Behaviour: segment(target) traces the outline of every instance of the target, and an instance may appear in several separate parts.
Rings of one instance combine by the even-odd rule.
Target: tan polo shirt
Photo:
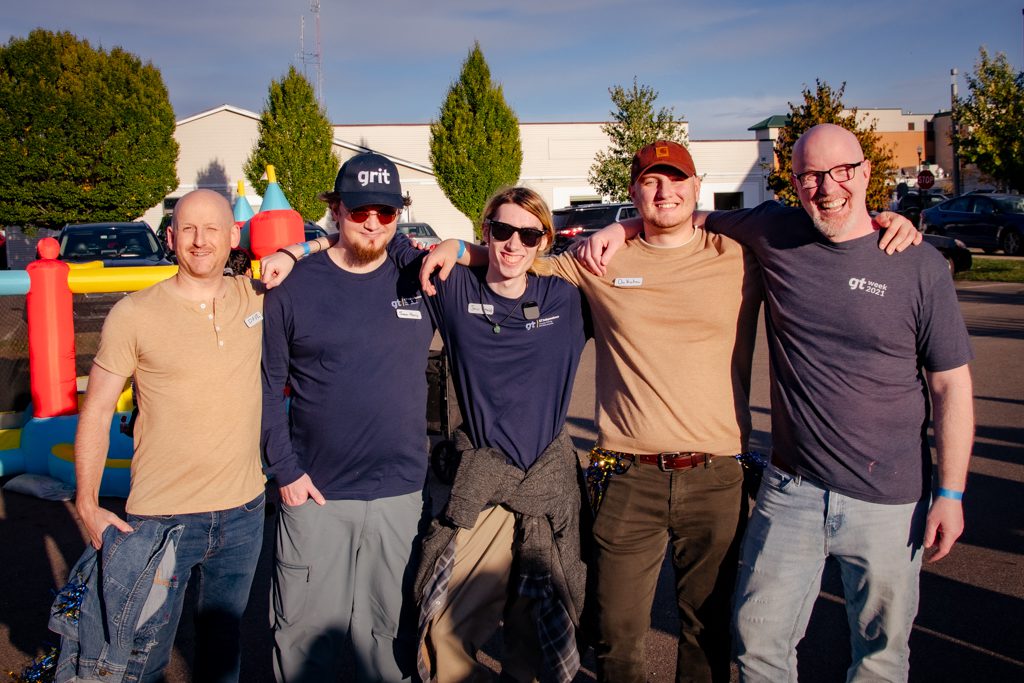
[[[135,394],[139,410],[135,431],[128,512],[143,515],[195,513],[229,509],[254,499],[263,489],[259,449],[261,406],[260,362],[261,354],[263,297],[247,277],[225,278],[227,292],[220,298],[204,302],[192,302],[177,296],[168,280],[127,296],[112,308],[104,324],[95,364],[114,374],[135,377]]]
[[[580,287],[588,299],[595,326],[598,446],[629,453],[695,451],[729,456],[746,450],[750,429],[749,395],[752,354],[762,290],[756,263],[734,240],[700,230],[687,245],[663,249],[636,238],[626,243],[613,258],[605,276],[597,277],[579,265],[571,254],[538,261],[534,268],[541,274],[548,270]]]

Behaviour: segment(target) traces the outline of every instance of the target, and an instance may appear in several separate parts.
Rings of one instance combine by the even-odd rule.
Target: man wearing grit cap
[[[423,509],[422,493],[426,472],[426,364],[433,328],[418,291],[417,266],[400,271],[386,253],[404,203],[397,169],[388,158],[368,152],[354,157],[341,166],[333,192],[323,195],[339,228],[338,243],[311,256],[266,297],[263,356],[263,415],[262,444],[268,470],[280,487],[282,502],[278,523],[272,593],[275,674],[279,682],[338,680],[342,652],[351,642],[356,680],[398,681],[411,675],[415,649],[415,625],[399,618],[405,594],[411,584],[410,561]],[[285,385],[290,386],[290,413],[286,408]],[[288,247],[308,251],[312,243]]]
[[[693,160],[684,146],[660,140],[639,150],[632,161],[630,195],[643,222],[644,237],[625,243],[603,277],[592,275],[568,253],[536,265],[537,272],[551,272],[577,285],[586,295],[594,319],[596,351],[597,439],[587,476],[595,506],[596,594],[600,633],[597,649],[600,681],[645,682],[644,646],[654,592],[667,545],[671,541],[681,633],[678,646],[677,681],[729,680],[729,600],[735,577],[737,542],[745,516],[741,466],[733,456],[746,450],[750,424],[748,405],[750,367],[761,290],[751,262],[736,241],[695,228],[692,218],[701,186]]]

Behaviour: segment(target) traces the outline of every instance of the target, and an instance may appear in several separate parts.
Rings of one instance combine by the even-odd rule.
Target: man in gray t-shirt
[[[852,636],[850,679],[907,680],[910,634],[917,609],[918,581],[923,549],[937,546],[932,562],[946,555],[963,530],[962,498],[973,436],[973,416],[968,337],[944,260],[928,245],[889,259],[878,249],[876,233],[864,199],[871,169],[854,134],[830,123],[806,131],[793,148],[793,182],[804,210],[765,204],[751,210],[711,215],[706,226],[739,240],[754,252],[763,270],[772,372],[772,458],[744,542],[734,617],[742,681],[796,680],[796,646],[806,628],[827,556],[839,560]],[[938,458],[938,485],[931,497],[931,463],[927,442],[928,394],[933,407]]]

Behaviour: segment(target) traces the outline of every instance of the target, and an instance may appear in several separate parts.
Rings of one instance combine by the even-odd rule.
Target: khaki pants
[[[513,558],[512,548],[515,528],[515,515],[500,505],[480,512],[473,529],[460,529],[455,539],[455,559],[445,605],[428,627],[424,643],[424,657],[431,669],[431,680],[441,683],[459,683],[467,681],[493,681],[493,674],[476,660],[477,652],[496,630],[504,617],[504,655],[502,659],[502,680],[534,681],[540,664],[540,650],[531,613],[532,600],[520,598],[508,587]]]

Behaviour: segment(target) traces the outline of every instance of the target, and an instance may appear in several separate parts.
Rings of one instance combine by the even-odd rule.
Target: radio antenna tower
[[[320,105],[324,105],[323,90],[322,57],[320,22],[320,0],[310,0],[310,11],[314,16],[315,43],[312,52],[307,52],[305,48],[305,17],[300,17],[300,49],[298,57],[302,65],[303,75],[309,78],[308,69],[310,64],[315,65],[315,79],[313,83],[317,100]]]

